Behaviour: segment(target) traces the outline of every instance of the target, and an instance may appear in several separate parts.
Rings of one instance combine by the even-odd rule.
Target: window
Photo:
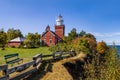
[[[52,39],[52,34],[50,34],[50,39]]]
[[[52,39],[50,39],[50,46],[52,43]]]

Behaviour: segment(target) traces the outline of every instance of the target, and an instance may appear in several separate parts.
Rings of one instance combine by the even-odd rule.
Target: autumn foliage
[[[102,42],[98,42],[97,47],[97,49],[98,53],[103,54],[104,52],[105,54],[108,49],[108,47],[104,41],[100,41]]]

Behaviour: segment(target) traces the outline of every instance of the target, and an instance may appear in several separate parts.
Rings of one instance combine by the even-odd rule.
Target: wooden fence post
[[[1,78],[0,76],[0,80],[9,80],[9,76],[8,69],[8,65],[4,64],[6,65],[2,65],[1,64],[0,69],[3,73],[2,72],[3,76]]]
[[[70,51],[70,55],[73,57],[74,56],[76,56],[76,52],[74,51]]]
[[[37,67],[42,61],[42,54],[37,54],[39,55],[35,55],[33,58],[33,60],[35,61],[35,65],[34,63],[33,67]]]
[[[42,62],[52,61],[59,60],[63,58],[64,58],[68,57],[63,55],[69,54],[73,56],[75,55],[75,52],[71,51],[73,52],[64,53],[61,51],[58,52],[56,52],[52,54],[46,55],[38,54],[33,57],[33,61],[28,62],[17,66],[13,67],[9,69],[8,70],[8,65],[0,65],[0,71],[4,72],[3,73],[0,77],[0,80],[18,80],[28,75],[29,75],[38,70]],[[19,72],[22,71],[24,72],[22,72],[19,74],[12,77],[9,77],[9,75],[15,72]],[[33,68],[28,71],[27,70],[26,69],[30,67],[31,66],[33,66]],[[45,58],[48,57],[47,59],[43,60],[45,59],[43,58]],[[48,60],[49,57],[51,58],[49,59]],[[26,70],[25,72],[24,70],[25,70]]]

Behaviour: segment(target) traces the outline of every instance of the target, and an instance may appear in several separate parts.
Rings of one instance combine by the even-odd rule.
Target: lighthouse
[[[58,26],[63,25],[63,21],[64,22],[61,15],[59,15],[57,20],[56,21],[56,25]]]
[[[54,27],[55,29],[55,31],[51,31],[50,28],[50,26],[48,25],[45,30],[45,33],[44,31],[41,38],[42,42],[42,45],[45,46],[52,46],[58,44],[58,43],[63,41],[63,39],[62,39],[64,35],[65,31],[65,26],[63,22],[64,22],[64,21],[61,15],[59,15],[55,21],[56,21],[56,23]]]
[[[56,21],[55,29],[55,33],[61,38],[63,38],[63,37],[65,33],[65,26],[63,22],[64,22],[64,21],[61,15],[59,15]]]

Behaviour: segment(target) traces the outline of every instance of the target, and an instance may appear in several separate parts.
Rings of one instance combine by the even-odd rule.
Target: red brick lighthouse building
[[[56,44],[62,41],[62,39],[65,33],[65,25],[62,23],[64,22],[61,15],[59,15],[56,21],[55,30],[55,32],[54,32],[50,30],[50,26],[48,25],[46,28],[45,32],[43,32],[41,40],[42,40],[42,45],[45,46],[51,46]]]

